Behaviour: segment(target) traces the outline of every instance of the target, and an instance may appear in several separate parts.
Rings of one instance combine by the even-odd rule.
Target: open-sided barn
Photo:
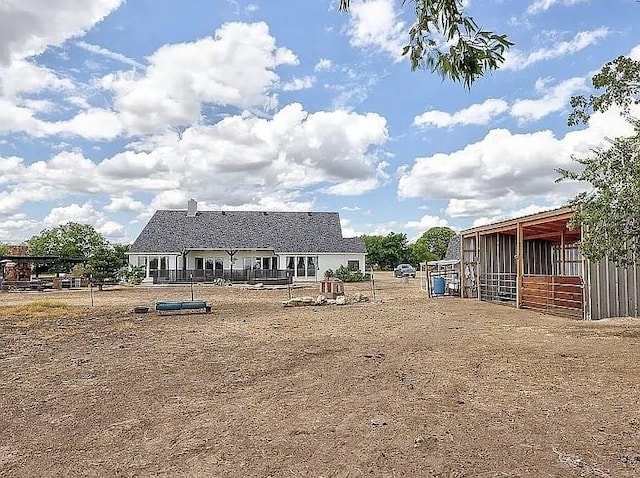
[[[640,266],[618,267],[611,261],[605,260],[594,262],[583,257],[577,247],[584,231],[569,229],[568,224],[573,214],[571,208],[562,208],[465,230],[461,234],[461,254],[462,296],[479,300],[498,302],[517,307],[535,309],[558,315],[564,315],[588,320],[619,316],[638,316],[640,307]]]

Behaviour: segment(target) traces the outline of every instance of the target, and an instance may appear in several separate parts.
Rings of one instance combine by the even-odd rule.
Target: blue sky
[[[350,14],[336,12],[338,0],[191,0],[187,2],[160,0],[7,0],[0,9],[0,242],[18,243],[47,228],[73,220],[90,224],[114,242],[132,242],[156,209],[185,209],[188,198],[198,199],[199,209],[292,210],[339,211],[345,235],[404,233],[412,240],[433,225],[459,229],[562,205],[582,187],[578,184],[556,183],[556,168],[571,166],[571,155],[582,155],[629,128],[615,111],[595,116],[582,128],[566,127],[569,97],[590,91],[590,77],[607,61],[624,54],[640,60],[639,5],[635,0],[465,0],[467,11],[484,28],[507,34],[515,42],[502,69],[476,82],[470,91],[426,71],[412,72],[406,59],[400,56],[413,15],[411,7],[402,8],[400,0],[354,0]]]

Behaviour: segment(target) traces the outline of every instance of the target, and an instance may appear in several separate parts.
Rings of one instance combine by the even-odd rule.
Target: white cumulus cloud
[[[102,20],[121,5],[124,0],[4,0],[0,5],[0,64],[7,64],[13,60],[25,58],[42,53],[48,46],[61,44],[69,38],[81,35]]]
[[[270,91],[278,84],[279,78],[275,70],[279,65],[294,65],[299,62],[294,53],[285,48],[278,47],[265,22],[251,24],[241,23],[228,23],[221,26],[212,37],[203,38],[193,42],[167,45],[159,49],[147,59],[148,65],[144,72],[130,71],[110,74],[102,79],[102,86],[115,94],[113,109],[119,113],[127,131],[133,134],[162,132],[171,126],[195,124],[200,118],[202,105],[206,103],[236,106],[242,108],[273,106],[276,97]]]
[[[516,49],[510,49],[505,55],[505,61],[501,68],[507,70],[521,70],[533,64],[546,60],[563,57],[577,52],[597,43],[602,39],[608,36],[611,31],[606,27],[597,28],[599,29],[578,32],[571,40],[558,42],[548,47],[539,49],[528,53],[524,53]]]
[[[88,202],[81,205],[74,203],[67,206],[54,207],[43,220],[43,224],[45,228],[51,228],[71,222],[76,222],[93,226],[97,231],[105,236],[108,240],[116,242],[122,238],[124,233],[124,227],[120,224],[114,221],[108,220],[102,212],[95,209],[92,203]]]
[[[308,89],[313,87],[316,80],[314,76],[307,76],[300,78],[295,78],[292,80],[283,84],[282,89],[284,91],[296,91],[304,89]]]
[[[189,197],[194,197],[213,208],[243,208],[292,210],[309,209],[315,194],[354,195],[371,190],[387,179],[385,156],[380,149],[388,139],[386,118],[374,113],[361,114],[342,111],[306,112],[300,104],[294,103],[284,107],[270,119],[244,115],[229,116],[212,125],[196,125],[187,128],[179,134],[173,132],[145,138],[126,149],[100,161],[92,161],[79,152],[62,151],[51,158],[29,163],[18,157],[0,157],[0,182],[4,186],[0,196],[0,214],[17,214],[25,204],[56,200],[58,204],[79,195],[95,198],[106,196],[112,198],[105,211],[113,212],[126,211],[149,214],[147,207],[123,191],[134,191],[152,196],[150,207],[169,205],[183,207]],[[89,214],[89,205],[57,210],[48,218],[50,222],[60,221],[60,214]]]
[[[314,67],[314,71],[318,72],[327,71],[331,70],[331,69],[333,65],[331,60],[326,58],[321,58],[318,62]]]
[[[415,229],[421,231],[426,231],[434,227],[451,227],[447,220],[436,216],[428,215],[424,215],[417,221],[410,221],[405,224],[405,227],[409,229]]]
[[[414,125],[419,126],[434,126],[440,128],[444,128],[459,125],[482,125],[487,124],[496,116],[508,110],[508,106],[507,102],[501,99],[489,99],[479,104],[474,104],[457,112],[452,113],[436,110],[427,111],[419,115],[414,118]]]
[[[449,203],[447,210],[449,214],[461,217],[482,214],[500,215],[507,207],[514,209],[523,202],[543,201],[549,203],[561,203],[574,195],[581,186],[574,183],[554,183],[558,176],[556,169],[560,167],[575,167],[571,157],[589,154],[593,148],[607,144],[605,138],[631,133],[632,127],[615,110],[594,114],[585,129],[568,133],[562,137],[556,137],[552,132],[547,130],[524,134],[515,134],[505,129],[493,129],[481,140],[449,154],[440,153],[427,157],[417,158],[411,168],[401,168],[398,189],[399,198],[414,198],[447,199]]]
[[[536,0],[527,8],[526,13],[532,15],[540,13],[545,11],[549,9],[553,6],[557,4],[562,4],[566,6],[570,6],[575,5],[580,3],[584,3],[589,0]]]
[[[538,120],[553,112],[561,111],[568,107],[569,101],[572,96],[584,91],[588,91],[587,80],[583,77],[574,77],[563,81],[548,89],[546,81],[538,83],[537,90],[543,94],[539,99],[519,99],[514,102],[509,113],[521,123]]]
[[[350,20],[348,31],[351,45],[358,48],[371,49],[385,53],[396,61],[400,61],[403,46],[407,43],[406,34],[406,25],[400,18],[400,14],[396,9],[395,0],[356,0],[351,3]]]

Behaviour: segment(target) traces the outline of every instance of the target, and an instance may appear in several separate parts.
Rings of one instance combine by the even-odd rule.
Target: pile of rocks
[[[307,306],[316,305],[321,305],[316,303],[316,299],[312,297],[294,297],[288,300],[282,302],[285,307]]]
[[[308,306],[316,306],[333,304],[338,305],[344,305],[364,302],[368,302],[369,298],[365,295],[361,293],[357,293],[352,296],[341,295],[334,299],[327,299],[324,295],[320,295],[315,298],[307,296],[303,297],[294,297],[288,300],[282,302],[285,307]]]

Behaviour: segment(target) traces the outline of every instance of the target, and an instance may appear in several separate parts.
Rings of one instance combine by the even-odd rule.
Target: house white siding
[[[129,254],[129,265],[143,267],[145,271],[145,277],[150,277],[150,272],[153,270],[182,270],[182,255],[174,253],[162,253],[144,254],[140,253],[138,254]]]
[[[293,277],[295,282],[305,282],[321,280],[324,276],[326,271],[330,269],[334,271],[341,266],[357,266],[357,269],[364,273],[365,261],[365,254],[359,253],[317,253],[313,254],[292,252],[288,253],[279,254],[280,260],[281,268],[289,268],[290,258],[294,258],[294,272]],[[313,273],[310,273],[308,265],[310,257],[315,266]]]
[[[187,254],[187,269],[197,269],[197,259],[213,260],[215,265],[215,259],[222,261],[223,269],[230,269],[232,264],[230,256],[226,251],[218,250],[203,250],[199,251],[189,251]],[[234,254],[233,259],[233,269],[243,268],[246,263],[245,259],[250,259],[252,267],[253,267],[256,258],[268,258],[275,257],[272,251],[257,250],[255,251],[239,251]]]
[[[341,266],[349,266],[349,262],[358,262],[358,270],[364,273],[365,271],[365,254],[344,253],[344,254],[329,254],[320,256],[319,267],[320,271],[319,272],[320,277],[323,277],[326,270],[330,269],[334,271]]]

